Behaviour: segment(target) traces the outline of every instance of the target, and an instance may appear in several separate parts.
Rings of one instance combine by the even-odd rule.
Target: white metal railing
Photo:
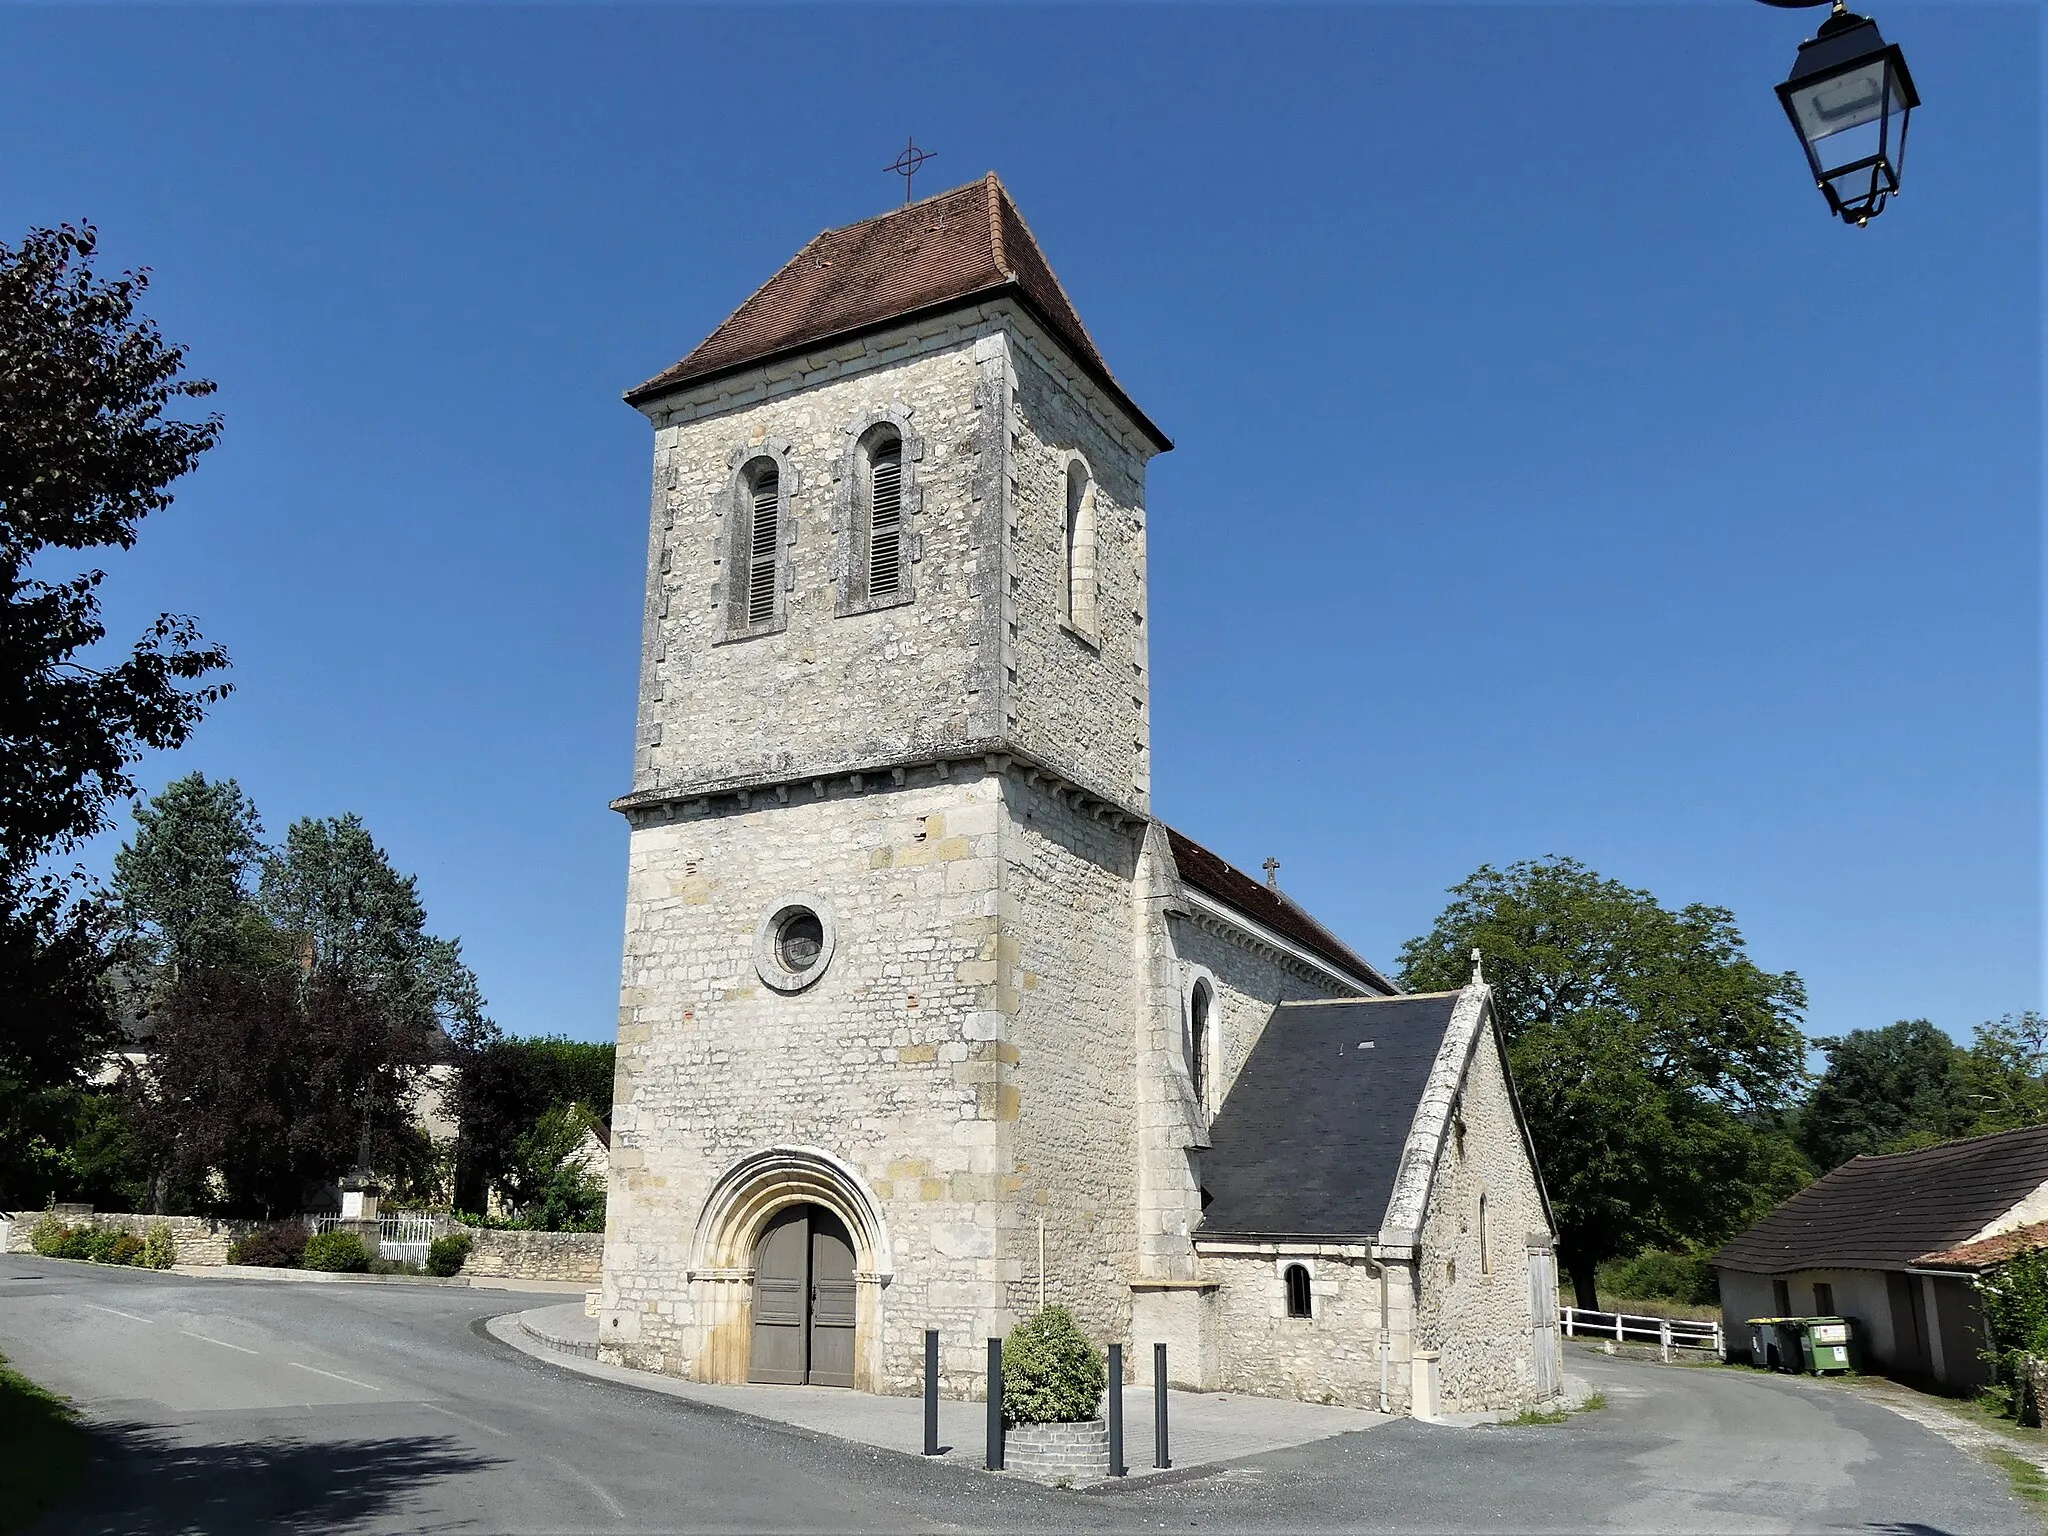
[[[1677,1319],[1591,1310],[1565,1306],[1560,1308],[1560,1319],[1566,1338],[1584,1337],[1658,1344],[1661,1360],[1670,1361],[1677,1350],[1711,1351],[1717,1358],[1725,1354],[1723,1327],[1719,1321],[1703,1319]]]
[[[380,1257],[398,1262],[424,1263],[431,1243],[435,1238],[445,1235],[455,1227],[454,1218],[445,1215],[414,1213],[395,1213],[378,1216],[379,1237],[378,1252]],[[356,1230],[359,1223],[336,1216],[319,1216],[311,1219],[309,1225],[316,1234],[340,1229]]]

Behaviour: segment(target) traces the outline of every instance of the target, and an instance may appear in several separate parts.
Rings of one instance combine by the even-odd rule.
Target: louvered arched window
[[[866,586],[869,602],[897,596],[904,588],[904,544],[903,445],[900,438],[889,434],[875,441],[867,456],[867,515]]]
[[[740,479],[732,550],[730,630],[742,635],[774,627],[781,614],[782,556],[785,529],[781,474],[774,460],[763,458],[749,464]]]
[[[1065,572],[1066,576],[1065,619],[1074,629],[1092,638],[1096,632],[1097,602],[1097,531],[1094,484],[1086,463],[1076,457],[1069,462],[1066,474]]]

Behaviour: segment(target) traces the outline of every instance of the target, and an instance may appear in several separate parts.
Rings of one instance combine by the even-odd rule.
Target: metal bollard
[[[925,1334],[924,1430],[924,1455],[933,1456],[940,1454],[939,1441],[939,1332],[935,1329],[926,1329]]]
[[[1167,1345],[1162,1342],[1154,1344],[1155,1412],[1155,1468],[1163,1469],[1171,1467],[1169,1450],[1167,1378]]]
[[[1127,1474],[1123,1453],[1123,1399],[1122,1395],[1123,1351],[1121,1344],[1113,1343],[1108,1346],[1108,1382],[1107,1421],[1109,1472],[1110,1477],[1121,1477]]]
[[[987,1340],[988,1399],[986,1469],[998,1472],[1004,1469],[1003,1387],[1002,1341],[999,1337]]]

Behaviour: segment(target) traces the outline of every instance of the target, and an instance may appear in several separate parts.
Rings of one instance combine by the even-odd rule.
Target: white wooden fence
[[[379,1234],[378,1255],[385,1259],[410,1263],[424,1263],[432,1240],[453,1230],[455,1223],[449,1216],[412,1213],[383,1214],[378,1218]],[[358,1223],[335,1216],[314,1217],[309,1224],[315,1234],[340,1229],[353,1231],[358,1229]]]
[[[1588,1310],[1567,1306],[1560,1308],[1560,1319],[1566,1338],[1610,1339],[1618,1343],[1633,1342],[1658,1344],[1661,1360],[1670,1361],[1678,1350],[1710,1351],[1717,1359],[1725,1354],[1723,1328],[1719,1321],[1678,1319]]]

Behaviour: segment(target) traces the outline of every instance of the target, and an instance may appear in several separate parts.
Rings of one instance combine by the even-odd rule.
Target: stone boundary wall
[[[563,1233],[460,1228],[473,1238],[473,1250],[461,1273],[464,1277],[579,1282],[595,1286],[601,1281],[604,1233]],[[58,1214],[69,1226],[90,1225],[119,1229],[144,1238],[152,1225],[161,1220],[171,1226],[178,1264],[209,1267],[226,1265],[230,1248],[241,1236],[264,1223],[185,1216],[164,1217],[131,1213],[68,1214],[60,1210]],[[0,1212],[0,1252],[32,1252],[31,1233],[44,1211]]]
[[[1076,1483],[1100,1481],[1109,1477],[1108,1435],[1106,1421],[1099,1419],[1084,1422],[1016,1425],[1004,1431],[1004,1469],[1043,1479]]]
[[[161,1220],[170,1226],[176,1247],[176,1261],[181,1264],[214,1266],[226,1264],[229,1249],[243,1234],[262,1224],[253,1221],[124,1213],[69,1214],[59,1209],[58,1217],[70,1226],[92,1225],[124,1231],[145,1238],[150,1227]],[[30,1233],[45,1213],[41,1211],[19,1211],[0,1221],[4,1234],[6,1252],[33,1252]]]
[[[602,1281],[604,1232],[550,1232],[464,1228],[475,1244],[461,1272],[465,1277],[586,1282],[594,1287]]]

